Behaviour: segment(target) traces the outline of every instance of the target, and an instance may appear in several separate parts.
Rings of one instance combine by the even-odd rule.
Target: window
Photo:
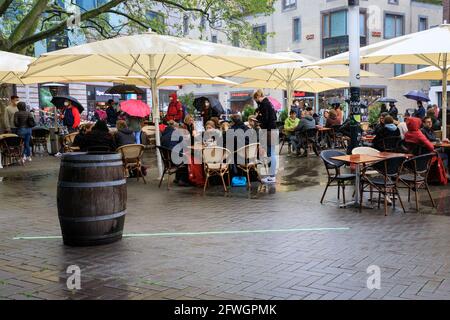
[[[388,4],[398,5],[398,0],[388,0]]]
[[[419,17],[418,31],[423,31],[428,29],[428,19],[425,17]]]
[[[384,35],[385,39],[389,39],[404,35],[404,17],[401,15],[390,14],[386,14],[385,16],[384,29]]]
[[[394,76],[398,76],[404,74],[405,72],[405,65],[399,64],[395,64],[394,67]]]
[[[322,21],[323,33],[323,39],[327,38],[334,37],[344,36],[348,34],[347,10],[341,10],[339,11],[332,12],[323,15]],[[367,24],[367,17],[365,12],[360,12],[360,36],[365,37],[367,32],[366,28]]]
[[[294,18],[293,21],[293,41],[296,42],[300,42],[301,40],[302,35],[301,30],[301,19],[299,18]]]
[[[282,0],[282,6],[283,10],[291,9],[296,8],[297,4],[297,1],[295,0]]]
[[[203,14],[201,17],[200,24],[201,28],[205,28],[206,26],[206,18]]]
[[[183,33],[184,35],[188,35],[189,33],[189,16],[187,15],[183,15]]]
[[[262,26],[257,26],[253,27],[253,33],[256,38],[256,39],[261,47],[265,48],[267,43],[266,42],[266,35],[267,31],[266,25],[260,25]]]
[[[211,42],[216,43],[217,43],[217,35],[212,35],[212,37]]]

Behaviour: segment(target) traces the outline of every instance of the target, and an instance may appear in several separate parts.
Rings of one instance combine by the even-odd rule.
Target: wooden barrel
[[[121,154],[115,153],[92,153],[69,153],[62,156],[60,168],[57,192],[57,201],[58,213],[64,244],[72,246],[85,246],[107,244],[121,239],[125,220],[127,195],[126,182],[123,171]]]

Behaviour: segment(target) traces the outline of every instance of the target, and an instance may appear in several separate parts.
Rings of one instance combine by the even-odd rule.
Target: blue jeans
[[[24,140],[25,147],[24,151],[24,155],[27,157],[31,156],[30,140],[31,140],[32,129],[30,128],[19,128],[17,131],[18,136],[22,137]]]
[[[141,131],[138,131],[134,132],[134,133],[136,144],[141,144]]]

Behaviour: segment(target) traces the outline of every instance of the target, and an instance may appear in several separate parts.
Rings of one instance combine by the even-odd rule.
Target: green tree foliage
[[[0,0],[0,50],[21,53],[32,52],[32,47],[36,42],[57,36],[69,32],[75,32],[82,33],[88,40],[93,39],[111,38],[116,36],[151,30],[160,34],[185,35],[186,27],[182,20],[183,15],[189,16],[187,29],[199,29],[200,37],[208,41],[211,34],[210,30],[223,34],[230,40],[237,31],[239,35],[239,43],[245,46],[258,47],[258,39],[254,36],[251,24],[247,21],[248,17],[258,15],[267,15],[273,12],[273,5],[275,0],[114,0],[106,1],[98,7],[93,9],[79,8],[81,12],[79,28],[71,29],[68,23],[73,17],[74,8],[76,4],[76,0],[65,0],[66,6],[59,5],[65,1],[41,0]],[[115,15],[117,22],[112,24],[107,15]]]

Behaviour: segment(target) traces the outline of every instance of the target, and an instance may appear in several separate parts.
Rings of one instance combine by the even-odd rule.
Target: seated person
[[[392,116],[388,115],[384,117],[384,126],[380,127],[372,143],[374,148],[380,151],[385,151],[384,148],[385,147],[383,141],[384,139],[392,137],[399,137],[400,140],[400,131],[394,123],[394,120]]]
[[[399,122],[397,125],[398,129],[399,129],[402,140],[404,140],[405,133],[408,131],[407,125],[406,124],[407,120],[410,116],[408,112],[406,112],[404,116],[404,122]]]
[[[429,109],[427,112],[426,118],[430,118],[432,122],[432,130],[434,131],[441,130],[441,122],[437,119],[435,115],[435,111],[433,109]],[[425,118],[424,119],[425,121]]]
[[[293,150],[297,150],[298,140],[295,134],[295,130],[299,124],[300,120],[297,116],[297,112],[295,110],[291,110],[289,116],[285,121],[284,126],[284,132],[289,143],[291,145]],[[290,148],[289,151],[290,153]]]
[[[241,129],[244,131],[248,130],[249,129],[242,120],[241,116],[237,114],[231,116],[231,121],[232,121],[231,125],[230,130],[236,130]]]
[[[127,121],[119,120],[116,125],[117,129],[117,133],[115,135],[115,139],[117,147],[122,147],[120,146],[131,144],[135,144],[135,138],[134,134],[132,130],[128,129],[126,122]]]
[[[88,123],[82,126],[81,127],[78,134],[76,135],[74,139],[73,146],[78,146],[79,144],[79,143],[87,133],[91,132],[92,129],[94,125],[94,123]]]
[[[333,109],[332,109],[328,112],[328,116],[325,116],[325,112],[324,111],[324,116],[326,119],[325,127],[330,128],[332,128],[336,126],[340,126],[341,124],[341,122],[337,115],[336,111]]]
[[[417,155],[434,152],[434,147],[432,143],[428,140],[421,130],[422,120],[416,117],[409,117],[406,123],[409,131],[405,133],[405,137],[404,141],[408,144],[410,148],[409,152],[411,152]]]
[[[221,146],[219,142],[218,139],[221,138],[221,131],[217,129],[214,121],[211,120],[206,122],[205,127],[205,131],[203,134],[203,142],[206,147],[218,146],[222,147]]]
[[[434,132],[433,126],[433,122],[431,118],[429,117],[425,117],[423,120],[423,125],[421,129],[421,131],[430,142],[436,142],[437,140],[437,138]]]
[[[170,119],[167,123],[167,127],[164,131],[161,136],[161,146],[163,147],[171,150],[181,142],[183,138],[180,135],[180,139],[177,141],[176,139],[172,139],[172,137],[175,133],[178,127],[175,121]]]
[[[382,112],[379,117],[378,124],[374,127],[374,131],[373,134],[376,135],[377,135],[379,131],[383,129],[384,125],[384,123],[385,117],[389,115],[387,112]]]
[[[311,107],[306,107],[304,117],[300,120],[298,125],[295,129],[295,133],[297,137],[298,141],[297,149],[296,151],[298,155],[300,152],[300,147],[303,145],[304,141],[302,141],[302,135],[307,132],[307,131],[312,129],[316,129],[316,122],[314,118],[313,117],[313,111]],[[304,155],[308,152],[305,150]]]
[[[79,138],[76,145],[74,141],[74,146],[78,146],[82,152],[90,151],[88,150],[92,149],[98,149],[111,151],[111,152],[116,150],[116,145],[112,135],[109,132],[109,130],[105,121],[97,121],[95,125],[92,128],[92,130]]]

